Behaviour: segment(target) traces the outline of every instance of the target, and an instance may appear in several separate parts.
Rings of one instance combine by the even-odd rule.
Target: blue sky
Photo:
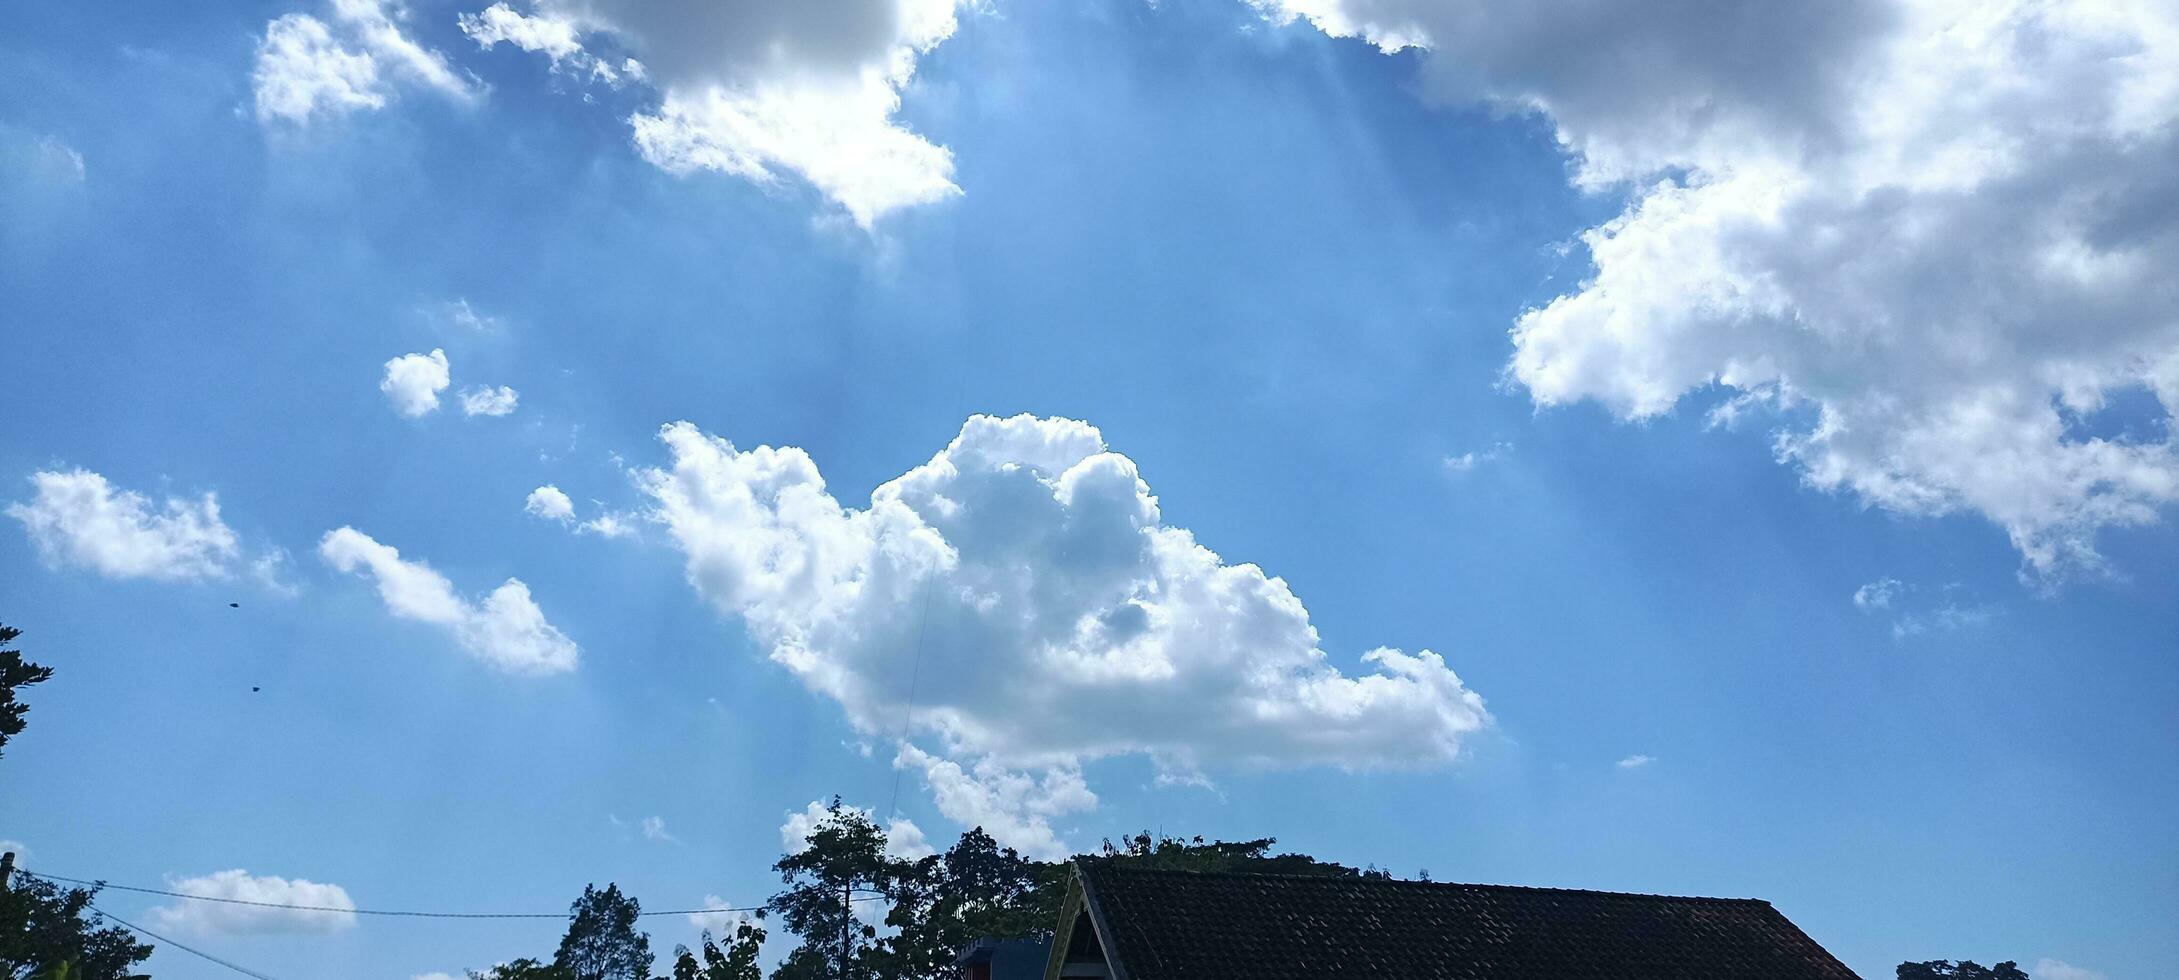
[[[1246,838],[1443,879],[1766,898],[1866,977],[1908,958],[2018,959],[2044,980],[2149,978],[2178,955],[2179,800],[2172,407],[2179,384],[2174,214],[2170,12],[2002,9],[1971,68],[1934,70],[1890,42],[1947,24],[1941,4],[1852,6],[1815,29],[1783,13],[1570,26],[1558,4],[1506,25],[1425,3],[856,5],[822,25],[750,3],[747,24],[578,2],[524,6],[279,2],[201,7],[19,4],[0,43],[0,325],[10,390],[0,436],[0,615],[56,674],[1,766],[0,830],[34,870],[236,895],[344,895],[360,908],[556,910],[592,881],[615,880],[654,908],[761,902],[789,815],[836,793],[944,841],[978,821],[1031,849],[1080,849],[1135,829]],[[558,924],[213,916],[113,892],[107,909],[273,975],[404,979],[549,952]],[[219,977],[216,966],[162,950],[156,976]],[[463,394],[515,390],[506,414],[465,412]],[[650,919],[662,951],[696,926]],[[733,37],[787,39],[760,57]]]

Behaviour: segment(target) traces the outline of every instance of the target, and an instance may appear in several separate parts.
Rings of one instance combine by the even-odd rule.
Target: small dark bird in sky
[[[260,691],[260,687],[256,686],[252,686],[251,689],[252,692],[255,693]]]
[[[231,602],[228,604],[230,608],[239,608],[239,602]]]

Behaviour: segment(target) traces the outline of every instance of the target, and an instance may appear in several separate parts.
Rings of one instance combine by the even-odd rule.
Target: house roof
[[[1389,980],[1856,980],[1857,976],[1763,900],[1674,897],[1578,890],[1289,875],[1219,874],[1138,869],[1088,859],[1077,863],[1082,900],[1116,980],[1321,980],[1342,975]]]

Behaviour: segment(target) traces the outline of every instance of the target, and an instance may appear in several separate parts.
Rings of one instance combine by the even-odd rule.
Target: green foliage
[[[2015,961],[2000,962],[1996,966],[1986,968],[1972,961],[1933,960],[1921,962],[1903,962],[1896,969],[1897,980],[2029,980],[2028,974],[2018,968]]]
[[[779,980],[845,980],[849,977],[874,978],[882,956],[875,928],[855,916],[854,901],[856,889],[891,894],[914,869],[885,854],[886,836],[861,810],[844,806],[836,796],[827,808],[827,815],[811,832],[802,851],[784,856],[773,866],[788,888],[769,899],[768,906],[801,941],[775,976]]]
[[[0,623],[0,749],[3,749],[9,739],[23,730],[26,723],[24,716],[29,706],[18,702],[17,690],[47,681],[52,675],[52,668],[23,660],[19,651],[5,648],[21,635],[19,630]]]
[[[134,975],[129,968],[152,955],[152,946],[138,942],[127,929],[117,926],[98,928],[95,914],[87,911],[97,889],[64,888],[34,877],[17,875],[0,894],[0,976],[12,980],[28,978],[65,978],[69,980],[126,980]]]
[[[573,980],[648,980],[653,959],[647,935],[636,930],[640,912],[639,901],[618,891],[617,884],[610,883],[602,892],[587,884],[583,895],[571,905],[571,923],[559,946],[553,964]]]
[[[1390,878],[1389,873],[1374,868],[1358,869],[1296,853],[1270,854],[1276,838],[1264,838],[1239,842],[1158,836],[1146,832],[1123,838],[1118,844],[1108,839],[1102,843],[1100,858],[1122,864],[1168,870],[1313,875],[1340,877]]]
[[[522,958],[482,972],[468,970],[467,975],[471,980],[572,980],[573,974],[567,969],[556,964],[548,964],[529,958]]]
[[[766,933],[764,929],[748,921],[739,922],[723,949],[708,930],[703,933],[700,945],[701,961],[687,946],[677,946],[672,980],[763,980],[763,971],[758,959]]]

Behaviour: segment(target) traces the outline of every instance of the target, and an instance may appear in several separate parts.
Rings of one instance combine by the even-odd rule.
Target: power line
[[[289,904],[201,895],[53,875],[17,869],[16,874],[58,882],[197,901],[297,911],[326,912],[388,917],[463,919],[567,919],[570,913],[498,913],[363,909],[342,907]],[[754,906],[656,910],[646,910],[637,914],[645,916],[707,914],[764,911],[768,906]],[[852,899],[857,902],[878,900],[886,897],[881,894]]]
[[[112,921],[153,941],[178,949],[222,966],[240,974],[262,980],[277,980],[275,978],[162,936],[114,916],[94,905],[88,905],[89,910],[101,917]],[[42,878],[47,876],[33,875]]]

